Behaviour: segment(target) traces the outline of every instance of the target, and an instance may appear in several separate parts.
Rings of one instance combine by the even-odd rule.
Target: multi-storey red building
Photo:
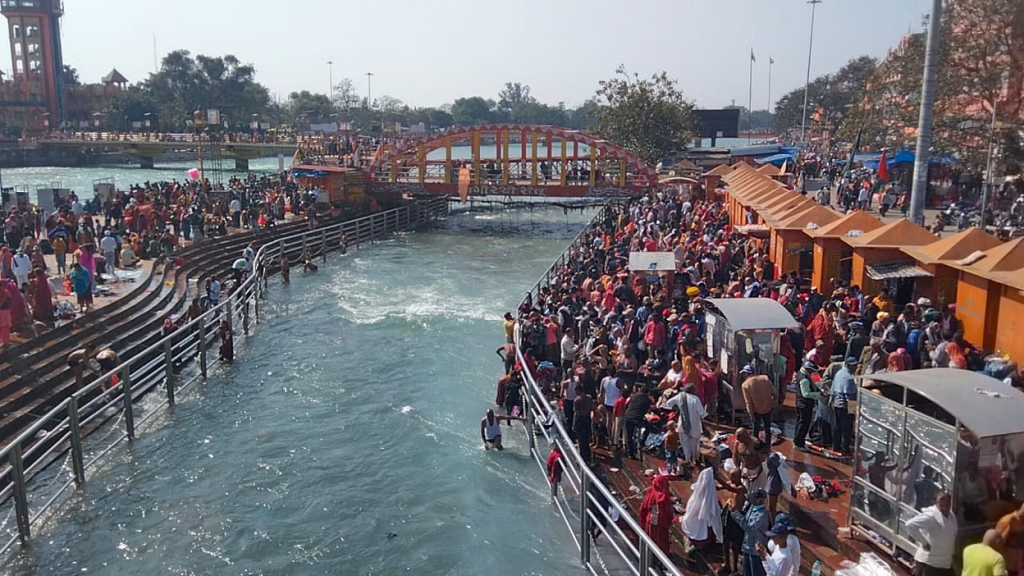
[[[16,124],[27,126],[58,126],[65,120],[64,98],[65,94],[60,27],[60,20],[63,14],[62,0],[0,0],[0,13],[7,19],[12,63],[12,78],[0,90],[5,116],[10,115]]]

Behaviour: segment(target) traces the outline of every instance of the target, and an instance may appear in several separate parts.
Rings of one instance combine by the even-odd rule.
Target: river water
[[[125,189],[134,184],[148,181],[155,182],[186,179],[189,170],[197,166],[196,162],[161,163],[152,169],[142,169],[137,167],[122,165],[73,168],[43,167],[17,168],[4,169],[0,175],[3,187],[11,187],[21,190],[28,190],[31,202],[36,202],[36,190],[44,188],[66,188],[82,194],[87,198],[91,197],[94,182],[112,177],[118,188]],[[277,172],[280,160],[275,157],[252,159],[249,164],[251,173],[264,173]],[[472,157],[472,149],[469,145],[452,146],[452,159],[468,159]],[[246,173],[233,171],[234,163],[230,157],[222,161],[224,181],[233,176],[242,176]],[[724,139],[718,139],[718,147],[747,146],[748,139]],[[495,158],[497,153],[496,147],[492,144],[481,146],[481,158],[485,160]],[[429,152],[427,158],[433,160],[442,160],[446,157],[444,147]],[[542,138],[538,143],[538,158],[547,158],[547,146]],[[558,160],[561,156],[561,141],[554,141],[551,156]],[[517,143],[509,147],[510,158],[520,158],[522,151]],[[583,155],[590,153],[587,145],[578,145],[578,153]],[[285,155],[284,166],[290,166],[291,158]],[[532,148],[528,145],[527,156],[532,155]],[[710,140],[706,140],[703,145],[710,146]]]
[[[501,320],[592,215],[556,210],[452,216],[436,230],[399,235],[330,261],[312,276],[294,270],[290,287],[273,278],[263,320],[251,338],[236,337],[237,362],[231,367],[217,366],[208,382],[191,388],[173,409],[145,428],[132,446],[116,450],[80,491],[34,533],[30,547],[15,552],[0,570],[2,574],[482,574],[581,574],[577,553],[565,524],[547,502],[547,482],[530,455],[522,426],[506,432],[506,451],[484,451],[479,436],[479,420],[492,402],[501,364],[494,351],[504,341]]]

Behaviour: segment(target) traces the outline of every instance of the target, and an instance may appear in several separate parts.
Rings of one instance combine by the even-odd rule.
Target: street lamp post
[[[924,206],[927,189],[930,159],[933,136],[933,119],[937,74],[940,63],[942,0],[933,0],[933,6],[929,24],[927,39],[924,72],[915,159],[913,187],[911,192],[909,218],[918,225],[924,225]]]
[[[993,167],[995,139],[995,134],[997,123],[997,114],[996,99],[994,98],[992,104],[992,116],[986,168],[986,182],[982,192],[982,198],[980,210],[980,218],[979,227],[984,229],[986,212],[989,193],[993,185]]]
[[[367,106],[368,108],[372,108],[372,76],[375,74],[371,72],[367,72],[366,75],[368,79],[368,84],[367,91],[368,89]]]
[[[333,60],[328,60],[327,63],[329,67],[330,99],[333,105],[334,97],[333,72]]]
[[[808,112],[809,94],[809,86],[813,47],[814,27],[817,4],[821,4],[823,0],[808,0],[808,4],[812,5],[812,11],[808,57],[802,119],[801,130],[801,142],[805,141],[806,137],[806,128]]]
[[[986,183],[982,191],[981,216],[979,226],[984,229],[985,225],[985,218],[988,200],[990,192],[994,193],[994,166],[995,148],[997,124],[997,106],[999,97],[1001,93],[1006,86],[1008,81],[1008,74],[1004,72],[1000,79],[1000,84],[992,99],[992,115],[989,138],[988,156],[986,167]]]

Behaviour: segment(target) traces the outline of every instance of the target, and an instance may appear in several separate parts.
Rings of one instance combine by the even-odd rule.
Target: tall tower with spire
[[[61,43],[60,20],[64,13],[62,0],[0,0],[0,12],[7,20],[9,31],[13,78],[20,81],[27,87],[25,96],[31,102],[41,98],[49,117],[47,123],[50,127],[60,126],[66,119],[64,100],[64,68]]]

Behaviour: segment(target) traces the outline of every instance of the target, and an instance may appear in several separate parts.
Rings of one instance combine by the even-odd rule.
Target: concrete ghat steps
[[[174,286],[166,286],[165,281],[172,276],[172,267],[165,264],[163,274],[152,274],[133,298],[111,304],[84,318],[88,325],[53,342],[33,346],[37,350],[21,363],[22,369],[0,381],[0,437],[4,445],[35,418],[70,395],[74,377],[66,367],[66,354],[87,342],[94,342],[99,346],[111,346],[122,355],[143,350],[137,344],[159,340],[159,329],[167,315],[185,308],[185,285],[189,278],[228,273],[230,265],[248,243],[254,239],[253,234],[245,233],[207,241],[202,245],[184,250],[178,255],[188,261],[184,267],[173,271]],[[261,233],[258,238],[260,242],[296,233],[305,228],[303,222],[280,225],[274,231]],[[48,334],[25,344],[53,337]]]

